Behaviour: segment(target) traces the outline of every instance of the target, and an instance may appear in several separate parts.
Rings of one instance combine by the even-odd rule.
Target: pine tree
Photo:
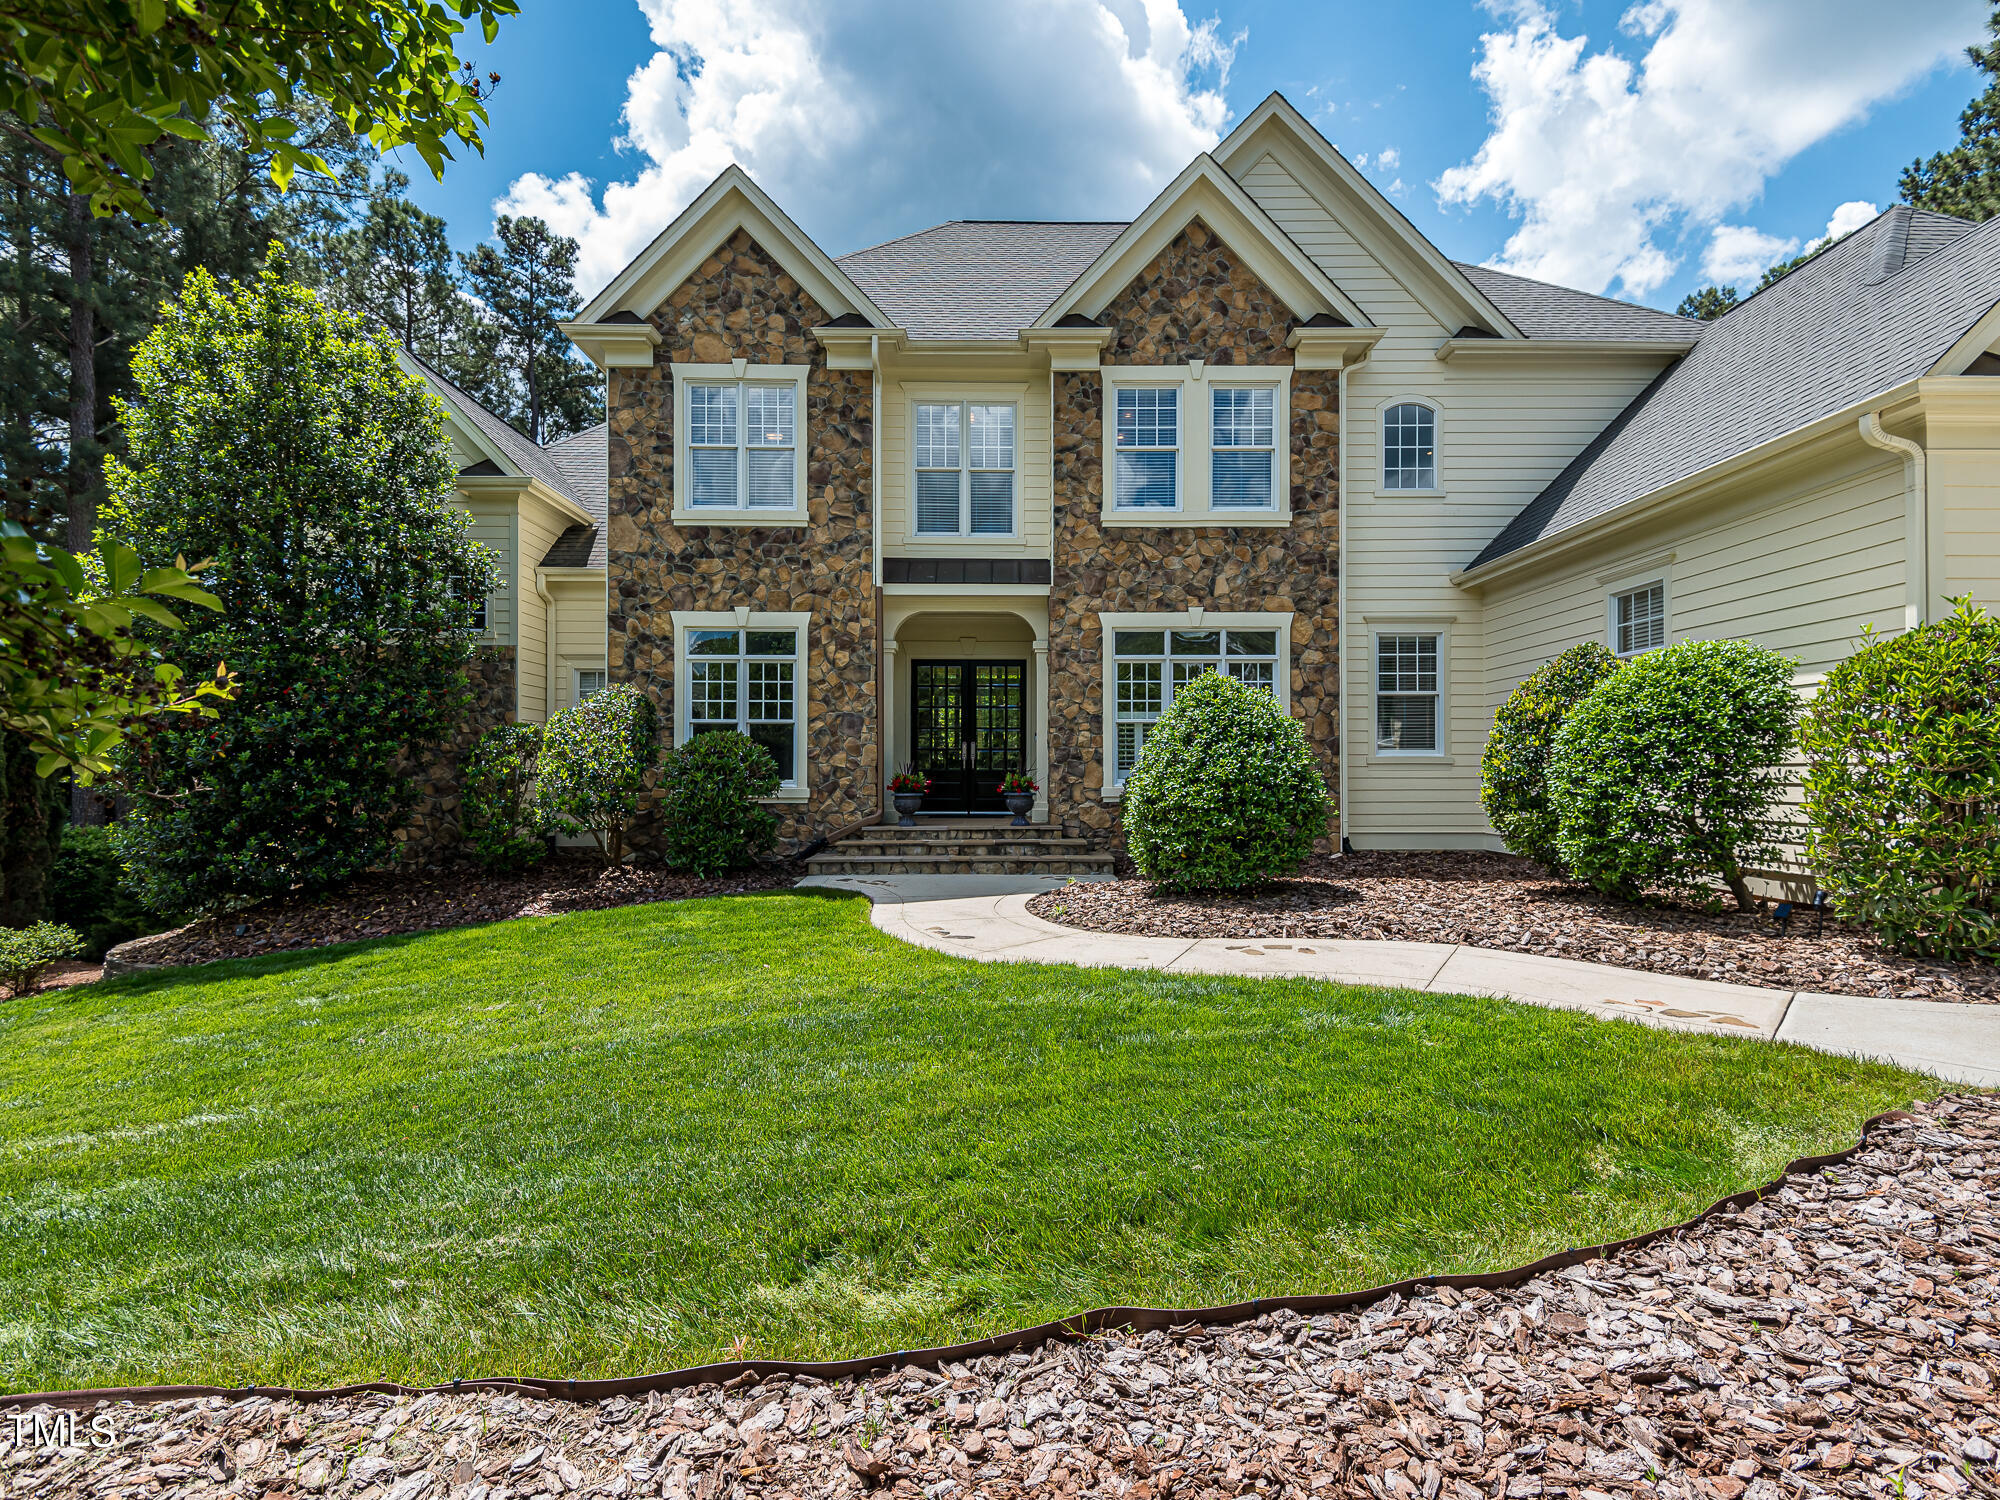
[[[574,283],[577,242],[557,234],[540,218],[499,216],[494,224],[498,245],[482,244],[463,259],[467,280],[497,327],[503,361],[519,379],[511,401],[494,407],[538,444],[580,431],[604,419],[604,396],[597,372],[579,359],[557,324],[571,317],[578,304]]]
[[[1957,146],[1913,162],[1903,173],[1899,185],[1901,199],[1914,206],[1982,222],[2000,212],[2000,5],[1996,5],[1987,25],[1991,41],[1966,48],[1969,61],[1989,80],[1986,87],[1960,115],[1960,141]]]
[[[1719,286],[1711,284],[1685,296],[1675,310],[1678,316],[1704,321],[1710,321],[1721,316],[1735,306],[1740,299],[1737,289],[1732,286]]]

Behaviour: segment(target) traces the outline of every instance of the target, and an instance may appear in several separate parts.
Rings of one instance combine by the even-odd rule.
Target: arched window
[[[1383,414],[1382,446],[1383,456],[1383,488],[1387,490],[1433,490],[1438,487],[1436,456],[1436,414],[1430,407],[1416,402],[1405,402],[1388,407]]]

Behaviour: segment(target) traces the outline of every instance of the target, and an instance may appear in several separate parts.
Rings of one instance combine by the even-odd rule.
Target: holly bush
[[[539,864],[547,854],[547,844],[540,831],[533,798],[542,734],[542,726],[531,723],[502,723],[488,728],[468,751],[460,767],[460,826],[465,847],[485,869],[516,872]]]
[[[1296,871],[1325,833],[1332,804],[1323,775],[1300,723],[1289,716],[1271,691],[1208,671],[1176,690],[1172,703],[1152,728],[1124,788],[1123,823],[1131,856],[1143,876],[1171,890],[1225,890],[1245,888]]]
[[[1556,847],[1557,818],[1548,798],[1546,774],[1556,732],[1574,707],[1623,664],[1602,642],[1588,641],[1572,646],[1525,678],[1498,711],[1482,757],[1482,803],[1487,817],[1510,851],[1557,869],[1560,865]]]
[[[1646,653],[1600,682],[1569,714],[1556,732],[1547,772],[1548,797],[1557,819],[1555,849],[1561,868],[1594,887],[1629,900],[1655,890],[1710,903],[1719,880],[1744,912],[1757,908],[1744,876],[1745,868],[1780,856],[1770,836],[1784,759],[1792,744],[1799,706],[1790,682],[1795,662],[1752,642],[1688,640]]]
[[[544,729],[537,775],[536,800],[546,830],[568,837],[588,833],[609,865],[621,862],[626,852],[626,836],[658,756],[657,714],[650,700],[629,684],[618,683],[555,715]]]
[[[464,668],[474,648],[469,600],[491,591],[494,569],[454,501],[454,472],[439,402],[397,364],[395,344],[286,279],[283,252],[276,246],[258,279],[233,289],[196,270],[133,355],[137,399],[118,403],[128,455],[106,461],[109,496],[100,523],[151,562],[212,558],[201,578],[221,612],[197,612],[161,648],[203,671],[220,659],[238,673],[237,698],[213,720],[182,715],[125,755],[120,775],[132,809],[117,827],[140,897],[162,912],[197,912],[299,888],[324,889],[387,860],[419,797],[414,772],[460,723],[469,702]]]
[[[1807,762],[1802,801],[1810,829],[1808,857],[1841,918],[1871,928],[1896,947],[1927,957],[2000,961],[2000,622],[1961,598],[1950,615],[1893,638],[1873,638],[1828,673],[1805,713],[1800,738]]]
[[[757,801],[774,793],[780,784],[780,772],[769,750],[735,731],[700,734],[667,756],[660,783],[659,811],[662,820],[665,859],[670,867],[712,877],[743,865],[776,846],[777,819]]]

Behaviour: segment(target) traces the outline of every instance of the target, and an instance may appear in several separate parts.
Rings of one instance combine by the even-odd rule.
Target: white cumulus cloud
[[[1826,227],[1825,237],[1829,239],[1841,237],[1865,225],[1878,216],[1881,211],[1876,204],[1861,199],[1843,203],[1834,210]]]
[[[1521,221],[1495,263],[1525,274],[1595,290],[1617,283],[1626,295],[1645,296],[1679,268],[1672,246],[1682,232],[1709,228],[1757,197],[1767,179],[1802,151],[1852,123],[1981,36],[1988,9],[1985,0],[1907,0],[1887,26],[1879,0],[1641,0],[1619,22],[1638,58],[1560,32],[1554,11],[1541,0],[1485,0],[1504,25],[1485,37],[1473,75],[1491,99],[1489,134],[1472,159],[1443,173],[1433,185],[1445,205],[1495,201]]]
[[[1192,22],[1175,0],[1055,0],[977,7],[902,0],[836,7],[804,0],[640,0],[657,51],[629,78],[622,144],[638,158],[630,178],[601,185],[582,176],[524,175],[495,206],[496,212],[537,215],[580,242],[578,290],[590,296],[622,268],[726,165],[739,163],[830,253],[838,254],[951,217],[1119,218],[1136,213],[1199,152],[1214,146],[1230,116],[1222,92],[1240,35],[1226,38],[1215,21]]]
[[[1732,284],[1757,278],[1773,262],[1794,252],[1800,244],[1796,238],[1776,238],[1749,226],[1723,224],[1716,226],[1702,262],[1702,275],[1715,283]]]

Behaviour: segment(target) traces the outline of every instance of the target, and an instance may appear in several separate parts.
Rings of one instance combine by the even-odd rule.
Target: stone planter
[[[922,794],[914,793],[892,792],[893,804],[898,815],[898,827],[916,827],[915,815],[922,805]]]
[[[1004,793],[1004,801],[1007,811],[1012,814],[1011,826],[1028,826],[1028,816],[1034,805],[1035,793]]]

